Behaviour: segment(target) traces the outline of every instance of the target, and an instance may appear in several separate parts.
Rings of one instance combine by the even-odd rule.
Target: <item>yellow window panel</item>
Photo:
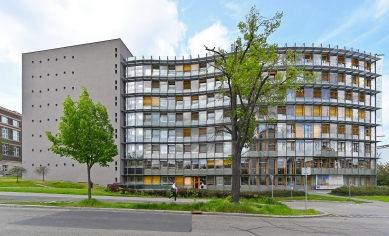
[[[321,106],[319,106],[315,105],[314,108],[314,116],[321,116]]]
[[[365,111],[363,110],[359,110],[359,119],[365,119]]]
[[[145,96],[143,100],[143,105],[146,106],[151,106],[151,97],[149,96]]]
[[[144,184],[151,184],[151,178],[152,180],[151,176],[144,176]]]
[[[190,72],[191,68],[191,65],[190,64],[186,64],[185,66],[184,64],[184,72]]]
[[[152,97],[152,106],[159,106],[160,102],[160,98],[158,97]]]
[[[183,70],[183,65],[176,65],[176,71],[182,72]]]
[[[337,115],[337,107],[333,106],[331,106],[330,109],[330,116],[332,117],[336,117]]]
[[[296,107],[296,116],[303,116],[304,114],[304,106],[298,105]]]
[[[191,128],[184,128],[184,137],[190,137],[191,135]]]
[[[191,89],[191,81],[184,81],[184,89]]]
[[[159,184],[160,182],[160,176],[152,176],[152,184]]]
[[[191,70],[194,71],[199,71],[199,64],[192,64],[191,66]]]
[[[176,176],[176,184],[179,185],[183,185],[184,184],[184,180],[183,176]]]
[[[346,118],[352,118],[352,108],[347,108],[347,106],[345,111],[346,113]]]
[[[206,134],[206,128],[200,128],[199,130],[199,134],[202,135],[202,134]]]

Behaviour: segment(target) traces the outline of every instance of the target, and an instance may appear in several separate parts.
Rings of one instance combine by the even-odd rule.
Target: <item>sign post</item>
[[[273,180],[274,176],[272,175],[270,175],[270,177],[272,184],[272,199],[273,197]]]
[[[305,175],[305,209],[307,209],[307,175],[311,175],[311,168],[302,168],[302,174]]]
[[[351,190],[352,180],[350,180],[349,183],[349,200],[351,197]]]
[[[291,190],[291,200],[293,196],[293,194],[292,193],[294,185],[295,184],[291,182],[290,184]]]

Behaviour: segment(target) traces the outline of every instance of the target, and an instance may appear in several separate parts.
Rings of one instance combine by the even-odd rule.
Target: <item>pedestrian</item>
[[[178,192],[178,188],[176,186],[176,182],[174,181],[172,186],[171,187],[171,191],[174,197],[174,201],[176,201],[177,194]],[[170,199],[172,196],[169,197],[169,198]]]

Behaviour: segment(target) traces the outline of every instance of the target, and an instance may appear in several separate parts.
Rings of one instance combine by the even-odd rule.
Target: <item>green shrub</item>
[[[389,196],[389,187],[387,186],[351,186],[351,196]],[[349,196],[349,187],[347,186],[342,186],[331,191],[331,195],[332,194],[340,196]]]

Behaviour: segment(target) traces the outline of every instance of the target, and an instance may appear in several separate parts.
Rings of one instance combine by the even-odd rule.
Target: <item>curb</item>
[[[319,215],[309,215],[291,216],[277,215],[255,214],[233,213],[212,212],[192,211],[194,212],[185,211],[163,210],[156,210],[136,209],[132,209],[110,208],[101,208],[79,207],[65,207],[49,206],[29,205],[7,204],[0,204],[0,207],[17,208],[40,208],[57,209],[78,210],[101,211],[127,211],[138,212],[153,213],[151,212],[159,213],[180,214],[203,215],[213,215],[228,216],[251,217],[274,218],[313,218],[324,217],[330,215],[327,213],[323,213]]]

